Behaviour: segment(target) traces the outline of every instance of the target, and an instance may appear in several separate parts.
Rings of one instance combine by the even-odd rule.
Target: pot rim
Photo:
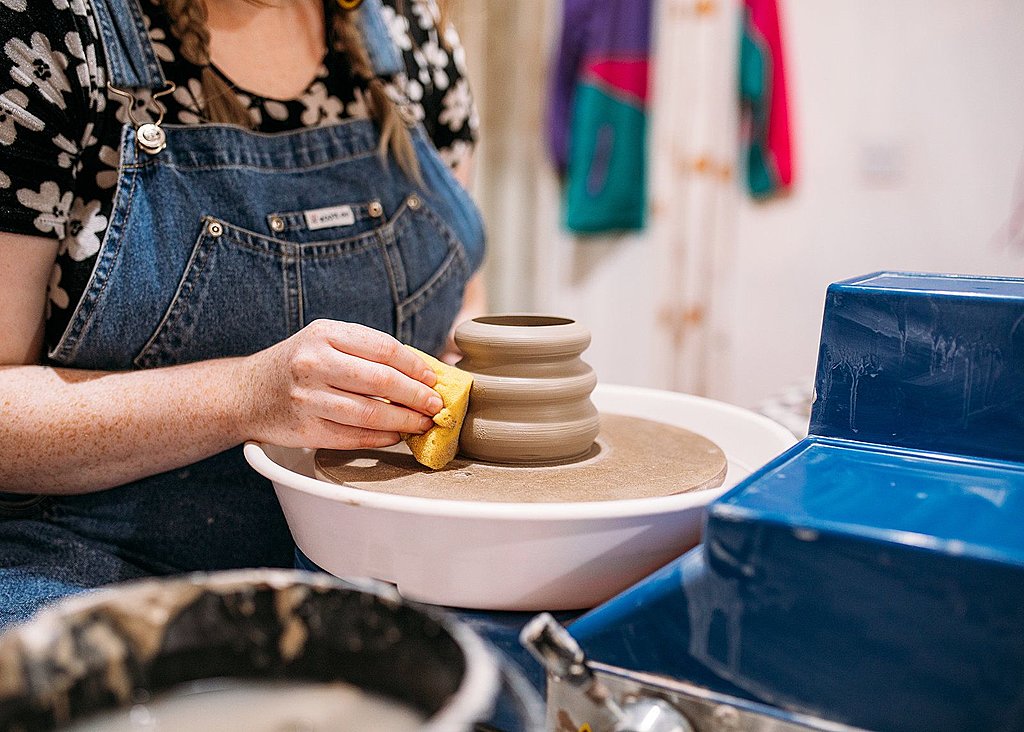
[[[592,343],[589,329],[577,321],[566,317],[535,313],[504,313],[480,316],[460,323],[455,330],[454,338],[456,343],[465,354],[467,361],[488,357],[483,348],[492,347],[501,348],[502,358],[537,357],[543,358],[579,356]]]

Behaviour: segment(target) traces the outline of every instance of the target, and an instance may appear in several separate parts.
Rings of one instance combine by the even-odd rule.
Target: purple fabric
[[[567,165],[571,116],[575,89],[588,65],[597,62],[620,58],[648,58],[650,54],[650,24],[652,0],[563,0],[562,31],[552,75],[548,115],[548,139],[551,155],[559,171],[564,173]]]

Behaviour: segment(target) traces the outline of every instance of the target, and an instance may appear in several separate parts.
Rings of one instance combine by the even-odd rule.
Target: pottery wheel
[[[688,430],[654,421],[621,415],[602,414],[601,431],[590,454],[573,463],[541,467],[500,465],[457,458],[443,469],[435,472],[417,463],[403,444],[387,449],[349,450],[317,450],[314,469],[319,479],[369,491],[408,496],[456,500],[525,503],[598,501],[653,497],[717,487],[723,483],[728,465],[723,451],[709,439]]]

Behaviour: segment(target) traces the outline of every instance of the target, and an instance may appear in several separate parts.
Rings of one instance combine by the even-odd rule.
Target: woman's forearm
[[[0,490],[55,494],[79,493],[100,490],[195,462],[235,445],[245,439],[243,374],[245,359],[232,358],[136,372],[97,372],[32,365],[0,367]]]
[[[128,372],[96,372],[31,365],[0,366],[0,491],[57,494],[84,493],[108,488],[196,462],[250,438],[290,447],[347,449],[379,447],[396,443],[402,434],[423,434],[444,404],[433,388],[437,377],[421,358],[386,334],[355,324],[320,319],[284,341],[250,356],[207,361],[165,368]]]

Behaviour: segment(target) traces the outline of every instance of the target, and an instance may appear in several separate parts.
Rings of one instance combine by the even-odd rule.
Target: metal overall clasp
[[[160,91],[153,93],[152,98],[156,104],[158,116],[155,122],[141,122],[134,116],[134,108],[139,99],[131,92],[115,87],[108,82],[107,87],[111,92],[128,100],[126,111],[129,120],[136,130],[136,142],[143,151],[152,155],[156,155],[166,148],[166,132],[160,127],[166,112],[166,108],[158,98],[171,94],[175,91],[176,85],[168,80]]]

